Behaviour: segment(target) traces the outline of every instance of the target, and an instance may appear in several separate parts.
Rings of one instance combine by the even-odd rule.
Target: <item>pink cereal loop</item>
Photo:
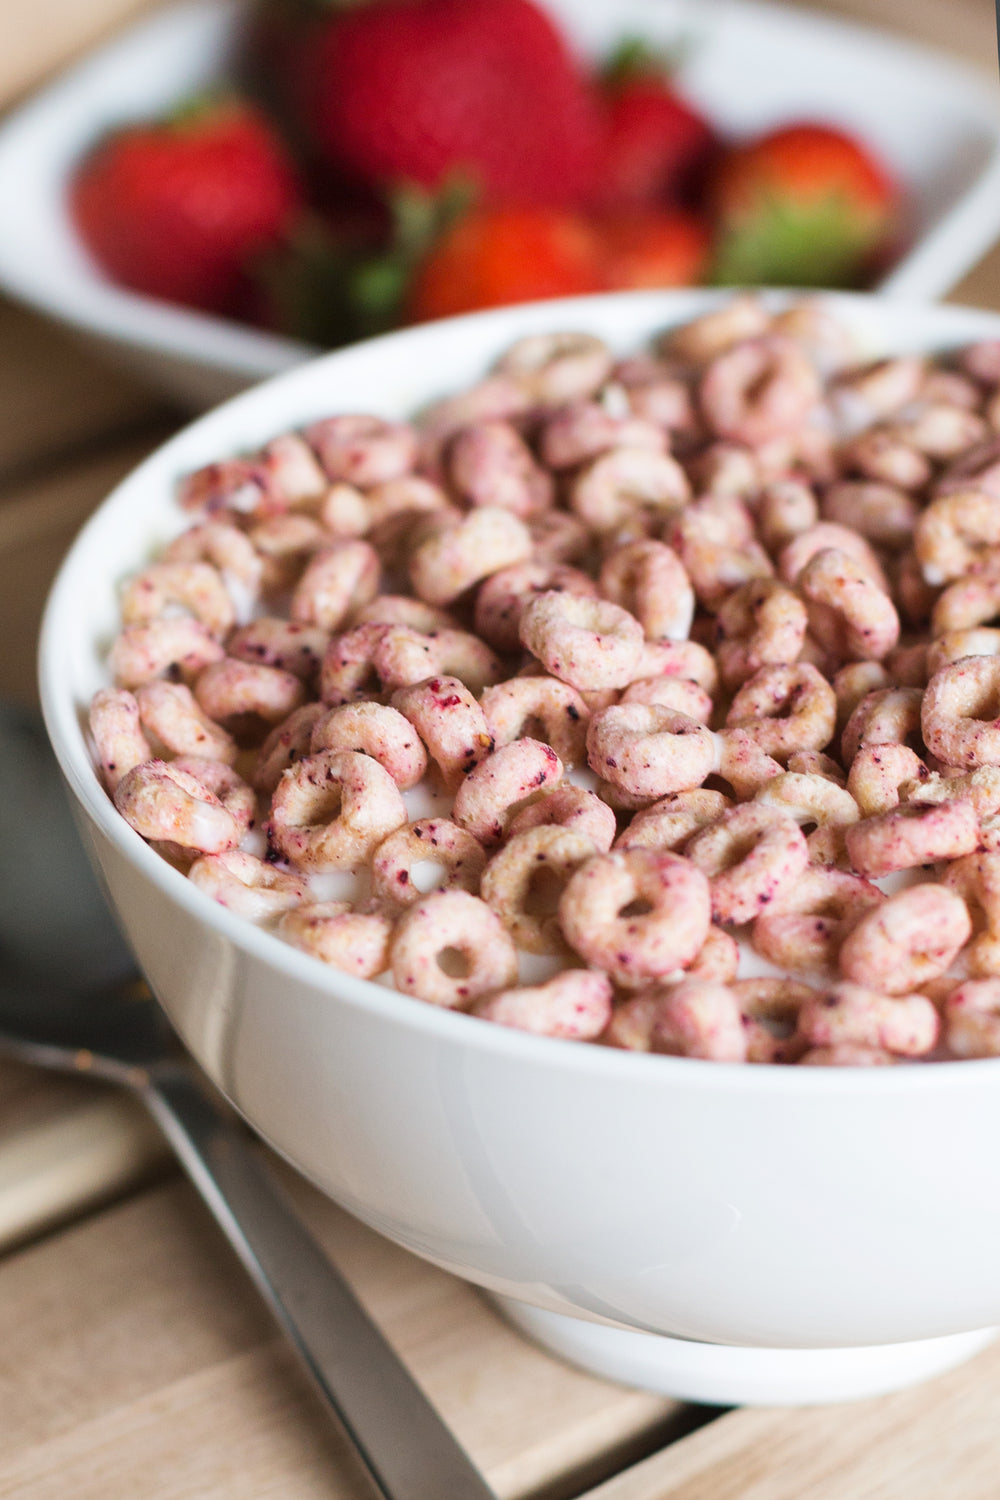
[[[798,1031],[799,1018],[806,1003],[815,993],[808,985],[792,980],[768,977],[760,977],[734,981],[731,987],[739,1008],[746,1036],[747,1061],[756,1064],[789,1064],[797,1062],[805,1049],[805,1044]]]
[[[798,575],[798,588],[806,603],[811,633],[826,649],[842,659],[861,660],[881,660],[894,648],[899,638],[900,620],[891,599],[872,581],[867,572],[845,553],[830,547],[814,555]]]
[[[558,918],[567,942],[588,964],[608,972],[616,984],[632,989],[689,965],[697,956],[709,932],[711,902],[708,881],[693,864],[672,854],[634,848],[593,857],[571,876],[559,904]],[[629,909],[636,903],[640,909],[634,916]]]
[[[657,1003],[651,1029],[651,1047],[655,1052],[719,1062],[741,1063],[747,1061],[747,1039],[737,999],[732,989],[725,985],[697,979],[686,979],[662,993]]]
[[[532,555],[538,563],[559,564],[576,563],[587,554],[591,540],[589,530],[579,518],[563,511],[551,510],[532,518],[528,524],[532,543]]]
[[[554,501],[553,476],[539,465],[527,444],[512,424],[501,419],[474,423],[462,429],[452,441],[448,455],[448,469],[452,488],[466,504],[473,506],[496,506],[510,511],[524,519],[548,508]]]
[[[329,710],[314,722],[311,733],[310,754],[326,751],[353,751],[371,756],[386,770],[401,790],[412,788],[423,778],[427,768],[427,755],[419,736],[411,722],[395,708],[372,702],[363,702],[339,706]]]
[[[721,928],[712,924],[700,950],[686,970],[688,977],[723,983],[729,983],[735,980],[738,971],[740,955],[739,947],[735,939]]]
[[[217,569],[224,582],[227,577],[238,581],[253,597],[260,587],[262,572],[262,561],[248,536],[236,526],[221,520],[205,522],[190,528],[172,541],[162,554],[164,563],[184,563],[207,562]]]
[[[587,333],[566,332],[561,333],[528,335],[516,341],[495,365],[497,374],[511,378],[526,393],[531,404],[547,408],[558,408],[571,401],[586,398],[594,394],[606,380],[613,363],[611,352],[601,340]]]
[[[936,637],[956,631],[972,630],[981,625],[990,625],[1000,614],[1000,575],[994,562],[988,572],[962,577],[946,587],[934,603],[931,612],[931,634]]]
[[[630,682],[642,655],[643,629],[631,614],[611,603],[558,592],[547,592],[537,596],[527,604],[521,616],[520,629],[521,640],[551,674],[581,691],[624,687]]]
[[[734,804],[721,792],[699,788],[669,795],[640,810],[616,840],[615,848],[644,848],[663,851],[678,851],[694,833],[715,822]]]
[[[202,709],[209,718],[221,723],[244,716],[254,716],[270,726],[279,723],[305,700],[305,689],[301,680],[294,674],[278,668],[246,662],[228,657],[204,667],[194,683],[194,695]]]
[[[842,982],[803,1005],[799,1020],[799,1031],[810,1047],[835,1047],[847,1044],[881,1049],[901,1056],[916,1057],[925,1055],[935,1047],[940,1029],[939,1015],[931,1001],[919,994],[900,994],[892,997],[857,983]]]
[[[170,764],[173,770],[194,776],[205,789],[217,798],[233,818],[241,838],[256,822],[257,802],[253,789],[229,763],[208,756],[185,754],[177,756]]]
[[[284,772],[292,764],[310,753],[313,727],[328,711],[322,702],[310,702],[301,706],[273,728],[259,749],[251,778],[252,784],[258,792],[269,795],[274,791]]]
[[[812,863],[839,864],[844,860],[845,838],[849,828],[858,823],[861,812],[849,791],[821,775],[789,771],[771,779],[755,793],[755,801],[760,805],[778,808],[789,813],[801,826],[807,824],[816,825],[806,838]]]
[[[410,577],[415,593],[427,603],[447,606],[489,575],[517,563],[529,560],[533,551],[531,534],[521,520],[510,511],[496,506],[483,506],[458,519],[443,519],[439,522],[430,522],[422,540],[418,541],[409,559]]]
[[[972,924],[964,901],[944,884],[920,884],[899,892],[864,916],[842,943],[839,958],[841,976],[850,982],[870,987],[889,995],[900,995],[919,989],[924,982],[945,972],[971,934]]]
[[[90,706],[89,723],[107,789],[113,794],[122,778],[135,767],[152,758],[152,752],[142,729],[138,702],[132,694],[122,689],[101,689],[95,694]]]
[[[639,704],[669,708],[707,725],[714,711],[714,706],[711,696],[693,680],[679,677],[650,677],[640,679],[632,683],[623,691],[619,700],[621,704]]]
[[[997,721],[1000,710],[1000,657],[971,657],[944,667],[933,676],[923,695],[921,710],[921,725],[924,740],[929,750],[944,764],[965,768],[1000,763],[1000,726]]]
[[[628,685],[647,679],[668,676],[691,679],[710,695],[718,689],[718,673],[714,659],[704,646],[690,640],[685,642],[661,641],[644,643],[637,665]]]
[[[416,432],[407,424],[388,422],[371,415],[345,415],[332,417],[315,423],[306,429],[305,437],[316,453],[329,480],[347,482],[363,489],[408,474],[415,464],[417,450]]]
[[[836,717],[836,702],[833,690],[822,674],[807,662],[794,665],[765,665],[745,682],[732,701],[726,722],[727,728],[742,730],[766,754],[781,760],[798,751],[824,749],[834,736]]]
[[[604,596],[627,610],[638,619],[648,639],[686,640],[690,632],[695,606],[694,592],[682,563],[672,549],[658,541],[639,541],[616,549],[604,560],[599,577],[600,589]]]
[[[676,551],[687,572],[699,602],[708,610],[715,612],[729,594],[754,578],[770,576],[774,571],[771,561],[755,538],[752,519],[745,505],[740,501],[725,495],[707,495],[687,506],[666,533],[666,539]]]
[[[770,664],[789,664],[797,661],[806,632],[807,616],[804,604],[791,590],[774,579],[760,578],[743,585],[728,596],[721,604],[716,619],[717,658],[722,679],[731,690],[737,688],[762,666]]]
[[[492,856],[483,873],[480,894],[501,919],[518,948],[533,953],[566,953],[566,945],[556,916],[559,901],[572,874],[596,852],[593,842],[583,834],[550,824],[536,827],[508,838],[502,848]]]
[[[992,977],[1000,974],[1000,855],[985,852],[972,854],[951,864],[942,877],[942,885],[963,902],[975,924],[975,933],[962,959],[968,973],[975,977]]]
[[[832,683],[837,703],[838,725],[843,728],[861,701],[870,693],[889,687],[891,680],[885,665],[876,661],[852,662],[840,668],[833,676]]]
[[[545,421],[539,434],[538,445],[542,460],[552,470],[572,469],[613,448],[628,447],[647,447],[655,451],[665,451],[668,445],[664,426],[637,416],[612,414],[599,401],[581,400],[568,404],[557,410]]]
[[[331,706],[379,696],[382,685],[375,664],[376,649],[391,626],[383,623],[366,623],[334,636],[330,641],[323,658],[320,671],[320,692],[323,702]]]
[[[116,638],[111,647],[109,665],[117,687],[133,690],[145,682],[176,672],[187,681],[192,681],[204,667],[223,658],[225,654],[221,646],[200,622],[191,617],[162,618],[146,624],[127,626]]]
[[[527,735],[550,745],[566,766],[574,766],[586,763],[587,726],[591,715],[581,695],[570,685],[548,676],[514,678],[487,688],[482,695],[481,704],[489,734],[498,748]]]
[[[364,536],[372,525],[368,503],[362,491],[342,481],[338,481],[327,488],[317,514],[323,529],[338,539],[351,539]]]
[[[271,666],[293,674],[309,684],[315,680],[329,641],[328,632],[320,627],[286,620],[272,616],[261,616],[231,634],[227,644],[227,654],[239,660]]]
[[[943,861],[955,860],[974,852],[980,845],[979,820],[971,802],[956,799],[936,804],[906,803],[865,819],[846,831],[846,847],[851,864],[860,874],[876,879],[897,870],[913,869]]]
[[[304,903],[287,912],[278,923],[278,934],[293,946],[329,965],[364,979],[372,979],[389,968],[389,946],[393,928],[392,918],[383,911],[353,911],[345,902]]]
[[[936,773],[928,773],[906,782],[900,789],[900,799],[911,805],[948,802],[957,799],[970,804],[976,813],[980,845],[988,852],[997,852],[1000,847],[1000,768],[988,764],[964,775],[945,777]]]
[[[452,817],[487,848],[502,841],[508,823],[526,799],[562,781],[563,764],[552,747],[531,738],[523,738],[500,748],[477,765],[462,781],[455,796]]]
[[[909,739],[920,739],[922,692],[917,688],[885,688],[875,690],[864,697],[853,711],[843,731],[841,742],[844,763],[849,766],[862,747],[868,745],[902,744]]]
[[[173,756],[192,755],[233,764],[237,757],[237,745],[230,734],[205,714],[191,692],[185,685],[156,680],[136,688],[136,700],[143,726],[150,735]]]
[[[966,630],[949,631],[933,640],[927,645],[927,681],[942,668],[970,656],[991,656],[1000,655],[1000,629],[993,627],[974,627]]]
[[[147,624],[182,609],[199,621],[212,636],[220,640],[235,623],[235,609],[218,571],[207,562],[165,563],[152,565],[136,575],[125,585],[121,598],[121,617],[125,625]]]
[[[815,495],[809,485],[802,481],[793,479],[775,480],[764,487],[757,503],[757,530],[761,542],[771,553],[777,553],[795,537],[816,524],[819,518],[819,509]]]
[[[495,650],[515,653],[520,647],[519,626],[521,615],[527,603],[538,594],[549,591],[565,591],[595,598],[598,592],[596,585],[587,575],[574,568],[563,565],[529,561],[503,569],[484,580],[477,592],[475,606],[475,629]]]
[[[974,571],[1000,549],[1000,524],[995,497],[978,490],[959,490],[931,501],[917,519],[913,537],[914,547],[926,581],[931,586],[941,586]]]
[[[357,611],[354,617],[355,626],[370,624],[393,625],[404,625],[426,634],[446,629],[459,629],[459,623],[455,616],[444,610],[408,596],[381,594]]]
[[[823,495],[822,504],[823,519],[846,527],[862,536],[874,545],[897,551],[903,550],[911,543],[919,514],[919,508],[913,496],[894,486],[876,481],[841,481],[830,486]]]
[[[604,1031],[612,1014],[612,991],[610,982],[605,975],[578,969],[559,974],[545,984],[502,991],[475,1003],[472,1012],[480,1018],[542,1036],[593,1042]]]
[[[980,1058],[1000,1056],[1000,980],[993,978],[965,981],[954,989],[944,1003],[943,1018],[945,1041],[949,1052],[958,1058]]]
[[[869,818],[898,806],[900,801],[900,789],[904,784],[913,785],[930,776],[930,772],[913,750],[902,744],[876,744],[861,745],[851,762],[847,786],[857,805],[863,818]]]
[[[894,425],[884,424],[870,428],[840,448],[840,460],[848,471],[907,490],[917,491],[927,485],[933,475],[933,468],[927,457],[917,449],[908,435]]]
[[[802,425],[809,411],[817,404],[821,393],[818,377],[800,348],[790,339],[774,334],[743,340],[717,356],[707,368],[700,384],[699,397],[701,409],[712,430],[720,436],[755,446],[788,433]]]
[[[153,759],[136,766],[119,781],[114,794],[115,806],[132,828],[148,840],[162,840],[205,853],[220,853],[237,845],[242,834],[237,821],[200,779],[170,763]]]
[[[778,561],[778,569],[781,580],[792,587],[796,584],[801,573],[815,555],[830,548],[846,553],[859,565],[884,592],[888,592],[888,583],[876,553],[870,544],[856,532],[834,522],[822,521],[797,536],[781,551]]]
[[[373,892],[375,897],[394,906],[408,906],[431,892],[413,872],[420,866],[434,879],[433,890],[461,889],[477,895],[486,860],[485,851],[473,836],[448,819],[429,818],[417,820],[391,833],[375,850],[372,865]]]
[[[786,812],[746,802],[725,812],[718,821],[695,834],[685,847],[686,856],[708,877],[711,886],[713,919],[738,925],[752,920],[769,904],[793,886],[809,864],[807,843],[797,823]]]
[[[608,852],[615,838],[617,825],[613,810],[594,793],[577,786],[566,783],[544,791],[512,818],[506,827],[509,839],[538,826],[554,825],[585,835],[599,852]]]
[[[336,631],[358,609],[369,603],[377,593],[380,574],[380,562],[377,553],[366,541],[348,540],[335,543],[315,553],[308,564],[292,595],[290,613],[293,621],[317,626],[326,631]]]
[[[309,872],[351,867],[365,861],[386,836],[407,821],[405,806],[398,788],[387,771],[370,756],[349,751],[326,751],[306,757],[291,766],[283,775],[273,795],[269,832],[274,847],[296,868]]]
[[[696,366],[706,365],[735,344],[763,335],[768,331],[772,320],[763,305],[754,295],[730,297],[722,306],[668,331],[659,342],[660,352],[668,358]]]
[[[446,787],[455,790],[466,774],[494,750],[495,741],[485,713],[473,694],[457,677],[439,676],[399,689],[393,694],[393,706],[413,726],[439,770]]]
[[[439,630],[426,634],[405,626],[389,626],[375,642],[372,653],[372,665],[386,690],[393,690],[414,685],[436,675],[457,677],[475,695],[504,676],[501,662],[475,635],[459,630]]]
[[[571,509],[588,527],[597,532],[611,531],[637,511],[669,516],[678,512],[691,497],[690,483],[678,461],[669,454],[644,447],[613,448],[589,462],[570,483],[569,498]]]
[[[863,877],[832,867],[812,865],[754,920],[752,946],[767,961],[790,972],[819,972],[835,969],[840,948],[847,934],[865,913],[886,899],[880,890]]]
[[[218,854],[203,855],[192,864],[187,878],[212,899],[237,915],[259,924],[269,923],[283,913],[307,900],[309,887],[303,878],[278,870],[275,866],[238,849],[231,849]]]
[[[702,724],[671,709],[653,705],[630,703],[610,707],[594,715],[587,733],[587,760],[594,772],[632,796],[651,799],[699,787],[716,766],[716,747],[712,736]]]
[[[396,927],[390,947],[390,961],[395,987],[403,993],[441,1007],[464,1009],[483,996],[510,986],[517,980],[517,950],[500,920],[485,902],[463,890],[447,890],[422,897],[403,914]]]

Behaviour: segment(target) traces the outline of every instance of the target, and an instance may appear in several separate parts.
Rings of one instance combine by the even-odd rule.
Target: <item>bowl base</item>
[[[986,1329],[906,1343],[849,1348],[787,1349],[723,1345],[668,1337],[592,1322],[545,1310],[490,1292],[491,1299],[514,1326],[545,1349],[601,1377],[687,1401],[716,1405],[808,1405],[864,1399],[913,1385],[962,1363],[988,1345],[1000,1330]]]

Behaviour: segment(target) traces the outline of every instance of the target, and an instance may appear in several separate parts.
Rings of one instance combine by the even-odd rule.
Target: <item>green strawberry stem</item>
[[[651,79],[669,84],[686,63],[694,50],[695,43],[692,37],[680,37],[669,46],[655,47],[645,38],[627,34],[621,37],[599,70],[600,82],[608,93],[619,92],[636,80]]]

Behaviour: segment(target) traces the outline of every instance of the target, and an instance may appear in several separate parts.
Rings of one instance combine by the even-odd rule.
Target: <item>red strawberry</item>
[[[720,244],[715,266],[715,279],[726,283],[804,286],[838,286],[856,284],[898,231],[901,192],[886,168],[867,147],[846,133],[825,125],[806,122],[780,128],[729,152],[720,164],[711,191],[711,202],[719,222]]]
[[[635,289],[694,285],[703,280],[709,269],[712,240],[710,227],[693,213],[682,210],[636,212],[612,216],[600,222],[599,229],[607,286],[613,289]]]
[[[419,268],[410,291],[408,310],[411,321],[422,321],[499,305],[602,290],[605,284],[602,251],[598,236],[583,217],[563,210],[535,208],[480,209],[467,214],[445,232]]]
[[[300,190],[292,162],[266,119],[254,108],[236,99],[200,104],[170,120],[125,127],[106,138],[81,164],[70,186],[70,209],[85,244],[105,271],[122,284],[151,295],[224,314],[238,313],[249,262],[285,234],[300,209]]]
[[[490,203],[568,205],[580,201],[591,189],[598,130],[597,109],[588,85],[552,21],[529,0],[375,0],[303,27],[288,86],[304,126],[328,162],[368,182],[408,182],[435,189],[446,178],[464,172]]]
[[[604,129],[594,201],[595,206],[611,210],[655,207],[669,201],[694,198],[720,145],[715,131],[706,119],[671,88],[666,64],[639,41],[626,41],[601,75],[604,95]]]

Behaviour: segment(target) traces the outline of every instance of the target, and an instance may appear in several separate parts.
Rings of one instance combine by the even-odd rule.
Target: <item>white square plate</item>
[[[877,149],[907,186],[913,212],[908,249],[879,287],[888,294],[931,299],[945,293],[1000,235],[1000,97],[985,79],[959,64],[885,34],[753,0],[545,0],[582,52],[602,56],[624,35],[643,35],[659,46],[689,40],[693,45],[682,79],[684,91],[733,135],[754,132],[796,117],[821,118],[853,130]],[[231,0],[190,0],[144,21],[81,63],[14,113],[0,130],[0,284],[6,291],[103,342],[191,407],[207,406],[316,352],[302,344],[119,289],[104,278],[85,254],[65,209],[65,184],[75,162],[109,126],[160,112],[224,71],[240,10]]]

